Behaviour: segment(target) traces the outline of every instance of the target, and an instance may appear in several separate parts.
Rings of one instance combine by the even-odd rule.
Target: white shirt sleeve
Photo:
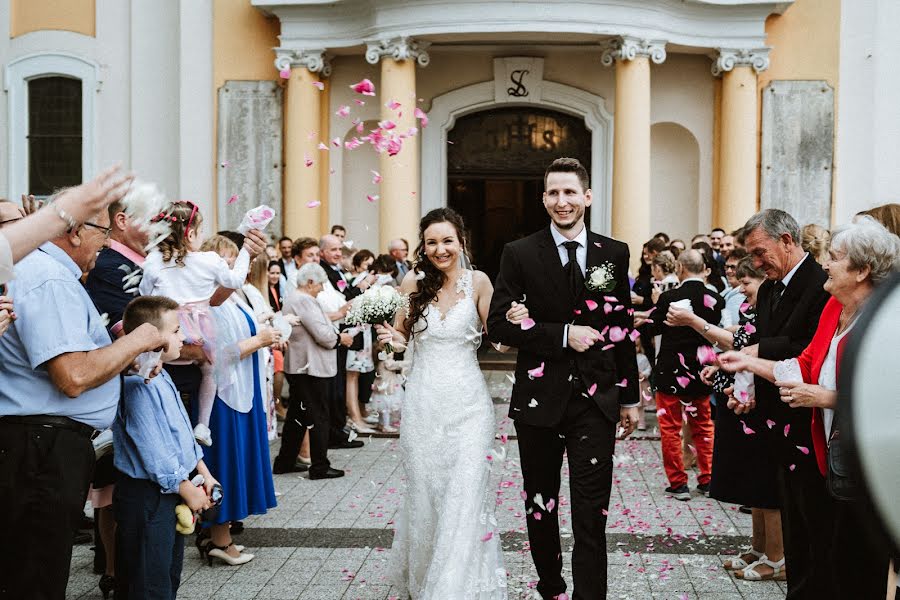
[[[215,264],[215,283],[220,286],[230,289],[240,289],[245,282],[249,270],[250,258],[249,254],[245,249],[241,249],[234,264],[233,268],[229,270],[228,266],[224,259],[212,253],[218,259]]]
[[[4,236],[0,233],[0,285],[4,284],[14,278],[13,263],[11,249],[8,242]]]

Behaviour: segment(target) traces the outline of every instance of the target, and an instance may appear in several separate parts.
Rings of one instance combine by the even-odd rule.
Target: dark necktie
[[[774,314],[778,307],[781,299],[786,287],[784,283],[780,280],[774,282],[773,287],[770,306],[771,308],[771,313]]]
[[[568,262],[566,268],[570,284],[570,288],[575,299],[579,297],[582,288],[584,284],[584,276],[578,263],[576,252],[580,245],[577,241],[568,241],[563,243],[568,255]]]

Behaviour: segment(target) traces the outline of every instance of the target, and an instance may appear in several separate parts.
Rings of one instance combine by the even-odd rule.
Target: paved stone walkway
[[[367,438],[364,449],[329,452],[333,465],[347,471],[346,478],[312,482],[303,475],[290,474],[275,476],[279,506],[265,515],[247,518],[245,533],[238,538],[257,558],[243,567],[203,564],[189,539],[179,598],[228,599],[401,599],[384,576],[392,538],[392,523],[402,498],[403,482],[395,438]],[[652,421],[643,438],[617,443],[614,482],[608,525],[609,598],[642,600],[651,598],[708,600],[784,598],[784,583],[750,583],[737,580],[722,568],[723,560],[749,541],[750,517],[738,512],[736,506],[722,504],[696,494],[690,502],[680,502],[664,497],[666,483]],[[506,460],[498,464],[493,475],[511,599],[535,599],[536,574],[527,549],[517,446],[515,438],[508,440]],[[96,576],[91,571],[93,551],[86,545],[75,547],[69,589],[70,598],[100,598]],[[509,382],[501,371],[486,373],[496,400],[500,433],[514,434],[502,401],[509,394]],[[563,496],[559,509],[564,545],[565,576],[571,586],[571,534],[569,505],[566,501],[567,474],[564,470]]]

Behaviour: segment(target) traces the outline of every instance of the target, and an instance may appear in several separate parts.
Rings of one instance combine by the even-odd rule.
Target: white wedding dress
[[[407,478],[407,492],[396,522],[389,568],[394,584],[414,600],[507,600],[507,583],[495,513],[496,496],[489,486],[491,465],[502,458],[494,452],[495,422],[491,397],[478,364],[476,352],[481,340],[481,323],[473,297],[472,271],[462,271],[457,284],[458,300],[444,316],[433,304],[416,325],[411,349],[412,359],[403,407],[400,434],[401,461]]]

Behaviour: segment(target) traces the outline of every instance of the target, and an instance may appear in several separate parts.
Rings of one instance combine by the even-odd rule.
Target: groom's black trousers
[[[559,532],[558,511],[563,453],[567,453],[570,478],[570,499],[574,545],[572,560],[574,586],[572,600],[594,600],[607,598],[606,514],[611,492],[616,423],[610,422],[591,399],[583,396],[584,388],[577,379],[561,422],[553,427],[541,427],[515,422],[526,495],[527,524],[532,557],[539,577],[537,590],[546,600],[565,591],[566,585],[562,575],[562,553]],[[542,509],[534,503],[535,494],[541,494],[545,507],[551,498],[555,505],[552,511]],[[540,512],[540,520],[534,517]]]

